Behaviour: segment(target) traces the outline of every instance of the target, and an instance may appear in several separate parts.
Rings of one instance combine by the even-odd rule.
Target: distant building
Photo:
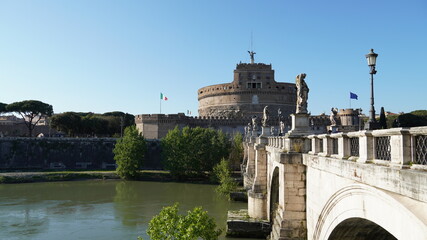
[[[222,130],[227,133],[244,132],[244,128],[251,122],[253,116],[257,116],[260,123],[264,107],[268,105],[269,108],[272,125],[277,127],[276,132],[279,130],[279,111],[287,132],[291,127],[291,123],[290,114],[295,113],[296,107],[296,87],[294,83],[276,82],[272,66],[264,63],[254,63],[253,54],[251,51],[251,63],[238,63],[234,72],[234,80],[230,83],[212,85],[198,89],[198,97],[199,107],[198,109],[199,117],[191,117],[187,116],[183,113],[173,114],[141,114],[135,116],[135,122],[138,130],[148,139],[159,139],[164,137],[169,131],[177,126],[181,128],[185,126],[196,127],[209,127]],[[342,124],[340,128],[344,131],[351,129],[358,129],[354,126],[359,124],[359,111],[354,109],[342,109],[338,114]],[[310,123],[312,131],[317,134],[327,132],[327,126],[331,124],[329,116],[323,115],[317,116],[310,116]]]
[[[262,116],[263,109],[267,104],[271,113],[277,113],[279,108],[284,116],[288,116],[295,112],[296,104],[296,91],[294,83],[276,82],[274,72],[271,65],[260,63],[239,63],[234,71],[234,79],[231,83],[212,85],[198,89],[199,112],[199,116],[204,117],[244,118],[251,117],[255,115]]]
[[[49,125],[49,117],[47,116],[36,116],[32,121],[33,123],[37,122],[36,126],[45,126]],[[27,117],[25,117],[25,121],[28,122],[29,120],[29,118]]]
[[[15,117],[17,116],[11,115],[7,115],[9,116],[0,116],[0,125],[14,125],[22,121],[22,119]]]

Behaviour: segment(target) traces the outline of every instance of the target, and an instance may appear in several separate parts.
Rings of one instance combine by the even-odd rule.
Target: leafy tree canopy
[[[242,134],[238,132],[239,133],[234,134],[231,145],[231,149],[229,157],[229,161],[231,169],[236,170],[240,169],[240,164],[242,163],[243,159],[244,152],[243,145],[243,138]]]
[[[214,219],[208,215],[207,211],[203,211],[202,207],[197,207],[192,210],[187,212],[187,215],[182,215],[178,214],[179,206],[176,202],[173,206],[164,207],[159,214],[151,219],[147,233],[152,240],[194,240],[198,239],[211,240],[216,240],[222,231],[217,229]]]
[[[117,165],[117,169],[116,170],[120,177],[127,179],[133,179],[137,177],[138,171],[142,165],[142,164],[146,150],[146,142],[142,135],[138,131],[135,126],[130,126],[125,129],[124,137],[118,140],[113,151],[115,155],[114,159]]]
[[[32,137],[32,131],[37,123],[40,121],[42,116],[51,116],[53,113],[53,109],[52,105],[36,100],[26,100],[24,101],[11,103],[6,106],[6,110],[9,112],[15,112],[21,115],[24,119],[24,121],[27,126],[29,130],[29,136]]]
[[[10,112],[15,112],[29,118],[34,118],[34,117],[43,115],[50,116],[53,114],[53,109],[52,105],[39,101],[35,100],[26,100],[24,101],[11,103],[6,106],[6,110]]]
[[[8,112],[6,110],[6,108],[7,104],[3,103],[0,102],[0,113]]]
[[[177,127],[169,132],[162,140],[162,151],[165,167],[166,169],[170,170],[172,175],[179,178],[184,177],[203,176],[206,171],[212,171],[213,167],[223,158],[228,156],[230,149],[230,142],[227,136],[221,131],[217,131],[213,129],[196,127],[194,128],[185,127],[181,130]]]
[[[75,134],[80,132],[81,128],[81,118],[77,113],[71,112],[65,112],[65,113],[54,115],[51,120],[52,127],[53,127],[59,130],[67,133],[71,136],[74,136]]]
[[[223,158],[220,163],[219,163],[214,167],[213,171],[215,176],[219,183],[219,186],[217,186],[216,191],[221,194],[227,196],[228,198],[230,197],[230,193],[236,190],[238,185],[236,181],[232,178],[231,174],[230,165],[229,161]]]
[[[55,115],[52,120],[52,126],[58,130],[63,131],[67,133],[71,136],[77,135],[81,135],[85,136],[90,135],[113,136],[120,136],[120,134],[124,128],[130,126],[134,125],[134,117],[133,115],[121,112],[103,113],[105,114],[97,114],[89,112],[66,112],[59,114]]]
[[[408,113],[397,115],[388,116],[387,119],[387,125],[390,127],[410,127],[423,126],[427,126],[427,110],[416,110],[409,113]]]

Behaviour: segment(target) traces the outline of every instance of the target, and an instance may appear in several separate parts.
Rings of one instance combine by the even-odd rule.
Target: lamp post
[[[370,53],[366,54],[365,56],[367,60],[368,64],[370,68],[371,80],[371,102],[369,118],[368,122],[365,127],[365,130],[374,130],[379,128],[377,122],[375,118],[374,97],[374,86],[373,82],[374,80],[373,75],[377,72],[375,68],[376,64],[376,59],[378,55],[379,54],[374,53],[374,49],[371,49]]]

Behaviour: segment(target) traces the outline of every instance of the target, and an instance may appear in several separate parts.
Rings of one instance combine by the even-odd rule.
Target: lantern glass
[[[373,49],[371,49],[371,52],[369,54],[365,55],[367,59],[368,63],[368,66],[375,66],[376,64],[376,59],[378,55],[379,54],[374,53]]]

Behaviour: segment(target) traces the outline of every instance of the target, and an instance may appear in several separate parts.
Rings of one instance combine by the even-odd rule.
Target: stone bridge
[[[315,240],[338,239],[342,240],[351,239],[389,239],[416,240],[427,239],[427,127],[417,127],[316,135],[300,134],[288,134],[282,137],[265,135],[245,137],[245,160],[243,166],[244,184],[248,191],[248,213],[251,218],[267,220],[273,225],[270,239],[304,239]]]

